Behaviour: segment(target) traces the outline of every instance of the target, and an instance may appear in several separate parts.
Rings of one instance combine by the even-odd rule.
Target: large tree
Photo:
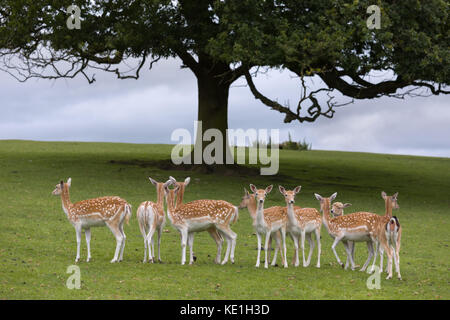
[[[244,78],[253,95],[265,105],[285,115],[284,121],[312,122],[321,116],[332,117],[338,104],[333,98],[337,92],[352,99],[370,99],[385,96],[400,97],[415,95],[450,93],[445,90],[450,81],[450,29],[448,25],[449,2],[445,0],[393,0],[389,1],[305,0],[268,1],[260,0],[147,0],[118,0],[102,1],[80,0],[46,1],[38,0],[0,0],[0,68],[22,81],[35,77],[51,79],[84,76],[90,82],[95,81],[95,71],[99,69],[114,73],[119,79],[138,78],[145,65],[150,67],[161,58],[176,57],[196,75],[198,86],[198,119],[203,122],[202,129],[216,128],[224,133],[227,128],[228,100],[230,85],[239,78]],[[268,97],[257,88],[253,80],[258,73],[273,68],[286,69],[298,76],[301,97],[294,107],[277,102],[277,97]],[[367,8],[375,3],[381,10],[381,29],[372,29],[367,27]],[[67,7],[74,4],[81,8],[81,29],[69,29],[66,23],[68,18]],[[307,85],[309,77],[320,77],[321,87],[312,88]],[[134,69],[120,70],[126,61],[137,63]],[[370,77],[383,72],[383,77]]]

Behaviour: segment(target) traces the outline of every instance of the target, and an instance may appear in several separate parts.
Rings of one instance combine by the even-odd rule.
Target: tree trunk
[[[192,159],[194,164],[210,164],[206,156],[211,153],[215,164],[227,164],[227,156],[230,157],[230,151],[227,142],[228,116],[228,100],[230,84],[225,82],[219,75],[214,75],[210,73],[204,72],[197,75],[198,91],[198,122],[195,145]],[[206,153],[204,148],[208,148]],[[219,133],[222,138],[218,137]]]

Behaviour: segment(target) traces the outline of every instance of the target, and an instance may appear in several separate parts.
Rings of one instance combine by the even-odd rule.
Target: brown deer
[[[351,267],[354,271],[355,266],[350,247],[349,248],[348,241],[357,242],[366,242],[368,247],[369,255],[364,265],[361,269],[362,272],[366,269],[373,255],[373,244],[374,240],[370,231],[374,228],[375,224],[373,217],[374,213],[364,212],[358,212],[333,218],[330,217],[330,209],[332,201],[336,198],[337,194],[336,192],[328,198],[325,198],[316,193],[315,195],[316,199],[320,201],[320,209],[323,215],[323,223],[331,237],[334,238],[332,249],[339,264],[344,267],[335,249],[338,243],[342,240],[347,253],[347,257],[350,257]]]
[[[82,230],[84,230],[86,239],[88,255],[87,262],[91,260],[90,245],[90,241],[91,237],[90,228],[93,227],[107,226],[115,236],[116,240],[116,248],[114,256],[110,263],[122,261],[126,237],[123,228],[123,223],[128,222],[131,215],[131,205],[127,203],[124,199],[114,196],[110,196],[80,201],[73,204],[70,199],[69,189],[71,185],[71,178],[66,182],[61,181],[56,186],[52,194],[61,196],[62,203],[62,207],[69,221],[74,227],[76,232],[77,248],[77,252],[75,262],[80,261],[80,252],[81,236]]]
[[[216,264],[220,264],[221,255],[223,243],[223,238],[221,234],[217,230],[213,225],[212,227],[207,230],[210,235],[214,240],[216,242],[217,250],[215,261]],[[178,185],[179,189],[177,193],[175,207],[183,204],[184,193],[186,188],[190,181],[190,177],[188,177],[182,182],[178,182],[174,177],[170,176],[169,178],[172,182],[173,185]],[[196,261],[196,257],[193,252],[193,260]],[[192,239],[188,237],[188,246],[190,246],[189,241]],[[194,233],[191,235],[193,241]]]
[[[182,255],[181,264],[184,265],[186,260],[186,247],[189,238],[190,254],[190,259],[189,264],[193,264],[193,233],[198,232],[205,231],[214,226],[227,240],[227,250],[222,264],[226,264],[229,258],[234,264],[234,253],[237,235],[230,228],[230,224],[237,221],[238,217],[238,208],[230,203],[222,200],[197,200],[174,207],[174,199],[180,187],[177,184],[174,189],[170,189],[166,185],[165,190],[167,199],[168,209],[167,211],[169,219],[174,227],[180,232],[181,236]],[[173,184],[172,180],[169,180],[170,184]]]

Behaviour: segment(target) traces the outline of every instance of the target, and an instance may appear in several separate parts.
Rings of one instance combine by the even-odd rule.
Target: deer
[[[148,249],[148,262],[153,263],[155,255],[153,239],[153,235],[156,230],[158,233],[158,262],[162,263],[160,249],[161,237],[166,220],[164,209],[164,191],[165,183],[158,182],[150,177],[149,178],[150,182],[157,188],[157,202],[145,201],[140,204],[137,210],[137,218],[139,225],[140,231],[144,239],[144,258],[143,263],[147,263],[147,247]]]
[[[388,245],[392,248],[392,250],[394,257],[394,261],[399,280],[403,279],[402,278],[400,272],[400,259],[399,254],[400,250],[401,240],[402,229],[397,217],[393,216],[385,227],[385,234],[387,241]],[[383,252],[381,250],[380,255],[382,256]],[[392,275],[392,270],[391,273]]]
[[[373,247],[374,239],[370,232],[375,225],[373,218],[374,213],[366,212],[358,212],[333,218],[330,217],[330,205],[337,195],[337,191],[329,197],[325,198],[315,192],[316,199],[320,202],[320,210],[323,214],[322,221],[331,237],[334,239],[332,250],[339,264],[344,268],[344,265],[341,261],[335,249],[338,243],[342,241],[343,243],[351,263],[351,269],[355,271],[355,266],[348,241],[357,242],[366,242],[368,248],[369,254],[368,258],[360,271],[365,271],[373,255]]]
[[[109,196],[86,200],[72,203],[70,199],[69,189],[71,186],[71,177],[65,182],[61,180],[56,186],[52,194],[56,196],[61,195],[62,207],[70,223],[74,226],[76,233],[77,251],[75,263],[79,262],[80,258],[80,252],[81,236],[82,230],[84,230],[87,244],[87,263],[91,260],[90,244],[91,236],[90,228],[93,227],[107,226],[116,238],[116,247],[114,256],[110,263],[119,262],[123,260],[123,255],[126,238],[123,228],[124,221],[128,224],[131,214],[131,205],[121,198],[116,196]]]
[[[344,214],[344,209],[351,206],[352,205],[351,203],[347,203],[343,204],[342,202],[335,202],[332,204],[331,213],[334,216],[332,217],[343,216]],[[347,241],[348,244],[350,248],[353,259],[354,259],[354,245],[352,241]],[[348,256],[346,262],[344,269],[347,269],[349,265],[350,261],[350,259]]]
[[[217,230],[213,225],[212,227],[207,230],[210,235],[214,240],[216,243],[217,248],[217,252],[216,257],[214,261],[216,264],[220,264],[221,254],[223,243],[223,238],[221,234]],[[177,181],[174,177],[170,176],[169,178],[172,182],[173,185],[179,185],[179,189],[177,193],[176,200],[176,207],[183,204],[183,199],[186,186],[188,185],[190,181],[190,177],[188,177],[183,181],[185,182],[177,182]],[[197,258],[196,257],[194,253],[193,255],[193,259],[195,262]],[[189,237],[187,241],[190,241]],[[192,236],[193,238],[193,233]],[[189,242],[188,245],[189,247]]]
[[[271,191],[273,187],[272,184],[264,189],[258,189],[252,184],[250,184],[250,190],[254,193],[257,204],[256,218],[253,224],[256,232],[258,244],[258,251],[256,267],[260,267],[261,238],[263,234],[265,238],[264,252],[265,250],[265,260],[264,267],[268,269],[268,259],[267,252],[271,234],[272,234],[280,230],[283,244],[283,253],[282,258],[284,255],[283,264],[286,269],[288,266],[286,256],[286,229],[287,219],[282,206],[265,212],[264,209],[264,202],[267,195]]]
[[[168,185],[173,184],[172,180],[168,180],[169,184],[165,187],[165,191],[168,207],[167,211],[168,217],[171,223],[181,234],[181,243],[182,251],[181,264],[184,265],[186,261],[186,245],[189,244],[190,254],[189,265],[193,264],[193,233],[198,232],[205,231],[214,226],[227,240],[227,250],[224,259],[221,264],[223,265],[227,263],[229,258],[234,264],[234,253],[237,235],[230,229],[230,224],[236,222],[239,216],[237,207],[226,201],[222,200],[197,200],[186,203],[176,207],[174,205],[174,200],[180,188],[177,184],[174,189],[169,189]]]
[[[241,204],[237,207],[240,209],[247,208],[249,212],[254,224],[256,220],[256,216],[257,206],[256,201],[255,194],[249,192],[244,187],[244,195],[242,199]],[[275,232],[276,247],[274,255],[271,266],[276,266],[277,252],[280,251],[282,259],[282,263],[284,264],[284,260],[283,253],[281,246],[281,235],[280,231]],[[278,210],[283,207],[273,207],[264,209],[264,215],[269,214],[273,209]],[[271,244],[273,235],[270,235],[271,239],[269,240],[268,255],[270,260],[270,256]]]
[[[374,214],[372,218],[372,223],[371,234],[375,242],[376,247],[374,261],[371,270],[373,272],[378,251],[380,255],[380,272],[383,272],[383,253],[386,252],[388,259],[387,271],[388,275],[386,279],[392,279],[392,255],[394,255],[397,274],[398,278],[401,279],[399,264],[399,256],[401,232],[401,228],[397,218],[393,218],[392,213],[392,209],[399,209],[398,200],[398,192],[391,196],[388,196],[383,190],[381,195],[385,202],[385,215],[382,216]],[[393,222],[394,226],[390,226]],[[394,250],[390,250],[392,246]]]
[[[279,186],[280,193],[284,196],[287,207],[287,230],[290,234],[294,242],[295,252],[295,257],[294,255],[295,262],[294,266],[299,267],[298,241],[301,236],[301,244],[303,255],[303,267],[309,266],[311,259],[314,246],[311,236],[313,232],[315,235],[318,248],[318,259],[316,267],[320,269],[321,242],[320,244],[320,232],[322,224],[320,213],[314,208],[294,208],[295,196],[301,191],[301,186],[297,186],[294,190],[288,190],[287,192],[283,186]],[[307,260],[305,260],[305,254],[304,249],[305,237],[307,238],[310,245],[310,251]]]

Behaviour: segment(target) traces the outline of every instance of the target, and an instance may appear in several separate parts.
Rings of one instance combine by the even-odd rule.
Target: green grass
[[[163,171],[155,168],[123,163],[132,160],[138,161],[165,159],[169,157],[172,146],[98,143],[77,143],[14,141],[0,141],[0,220],[1,226],[0,249],[0,299],[446,299],[450,299],[449,254],[450,159],[358,153],[318,151],[301,152],[280,150],[280,176],[259,176],[255,177],[206,175],[180,171]],[[281,184],[287,188],[303,185],[296,202],[305,207],[319,207],[313,195],[314,191],[326,197],[337,191],[337,200],[354,204],[346,212],[364,210],[384,214],[384,203],[379,193],[383,190],[390,194],[399,191],[400,210],[395,212],[403,226],[401,265],[403,280],[381,280],[381,290],[369,290],[366,286],[367,274],[357,271],[344,270],[339,267],[331,250],[331,239],[323,226],[321,268],[255,268],[256,254],[256,240],[247,210],[240,210],[240,220],[231,228],[238,234],[235,264],[222,266],[212,263],[217,248],[207,233],[196,234],[194,248],[198,259],[195,265],[180,266],[179,233],[168,223],[162,241],[162,257],[165,264],[143,264],[143,243],[134,212],[141,201],[156,199],[156,191],[146,178],[150,176],[161,181],[167,179],[170,174],[182,180],[190,174],[191,182],[186,191],[186,201],[202,198],[223,199],[239,205],[244,189],[251,182],[260,187]],[[72,178],[71,196],[72,202],[104,195],[119,195],[133,205],[133,216],[125,230],[127,240],[123,263],[109,264],[115,249],[115,239],[107,228],[92,228],[92,261],[87,264],[84,236],[82,241],[81,290],[66,289],[67,267],[73,264],[76,251],[75,232],[62,210],[60,198],[50,196],[55,185],[62,179]],[[283,205],[283,199],[275,187],[267,200],[266,206]],[[356,262],[361,265],[367,257],[366,244],[356,244]],[[288,259],[292,259],[292,241],[288,238]],[[340,258],[345,259],[343,246],[339,245]],[[313,255],[313,266],[317,258],[316,250]]]

